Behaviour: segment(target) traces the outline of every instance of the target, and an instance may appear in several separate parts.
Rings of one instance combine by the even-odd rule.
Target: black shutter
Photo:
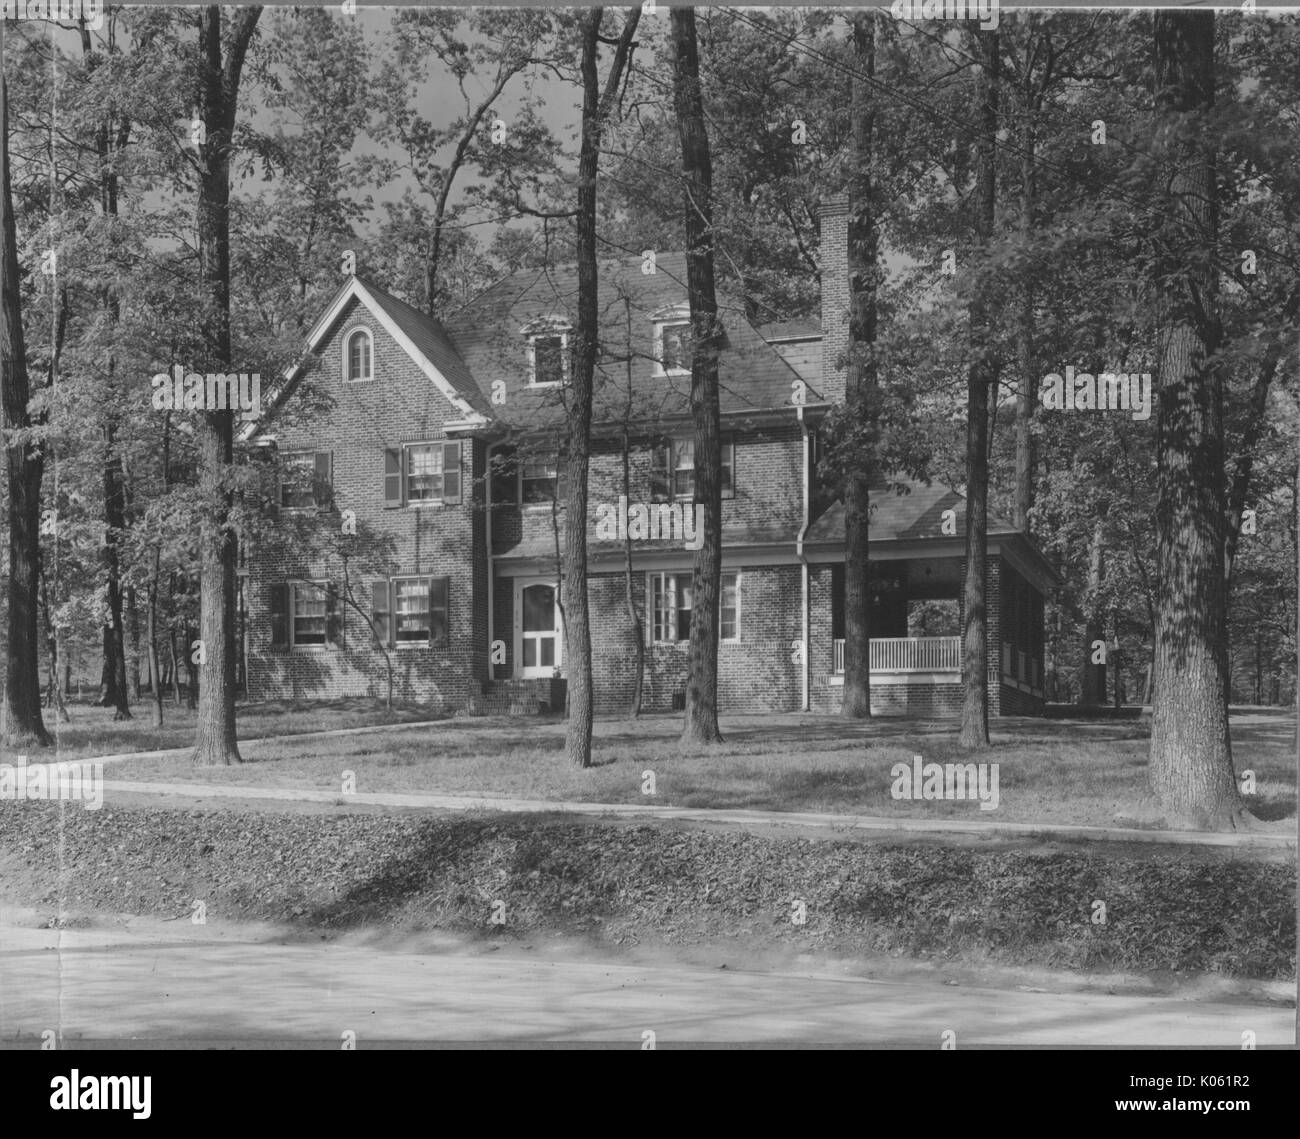
[[[402,507],[403,503],[402,468],[402,452],[400,448],[385,449],[384,504],[386,508]]]
[[[333,504],[332,481],[332,451],[314,453],[314,479],[313,492],[316,506],[320,510],[330,510]]]
[[[456,504],[461,502],[461,444],[457,442],[443,444],[443,503],[448,504]]]
[[[376,639],[382,646],[391,646],[393,642],[392,634],[393,628],[390,588],[390,583],[383,579],[372,584],[372,615]]]
[[[449,638],[449,614],[448,610],[449,584],[449,577],[434,577],[429,579],[428,590],[430,645],[445,644]]]
[[[734,498],[735,492],[735,454],[734,439],[731,435],[722,436],[721,445],[722,471],[722,490],[721,497],[726,498]]]
[[[271,648],[276,649],[288,648],[288,586],[282,583],[269,586],[269,601],[271,632]]]
[[[339,600],[334,588],[330,583],[323,587],[325,593],[326,613],[326,646],[332,648],[337,648],[343,645],[343,617],[339,604]]]

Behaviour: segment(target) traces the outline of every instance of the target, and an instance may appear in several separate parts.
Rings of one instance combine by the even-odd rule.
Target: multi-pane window
[[[440,444],[409,445],[405,450],[406,462],[406,495],[408,501],[441,500],[443,487],[443,450]]]
[[[408,576],[374,582],[372,610],[375,634],[381,643],[390,647],[401,645],[443,645],[448,637],[448,605],[449,579],[445,577]]]
[[[292,645],[297,646],[324,646],[327,642],[328,612],[326,591],[321,585],[293,584],[292,589]]]
[[[429,584],[427,579],[417,578],[413,579],[398,579],[393,582],[395,606],[395,637],[398,642],[425,641],[430,640]]]
[[[662,439],[655,447],[652,456],[651,479],[651,496],[653,501],[692,499],[695,493],[695,467],[693,438]],[[734,443],[730,437],[724,436],[720,444],[721,472],[721,491],[723,499],[734,497]]]
[[[328,506],[330,498],[331,466],[331,452],[301,451],[281,454],[280,506],[289,509],[302,509]]]
[[[437,503],[452,504],[461,502],[461,446],[459,442],[410,444],[385,450],[384,497],[386,507],[398,507],[413,503]]]
[[[367,330],[359,329],[352,332],[347,339],[345,348],[346,370],[346,377],[349,382],[356,381],[369,380],[373,377],[372,364],[373,344],[371,335]]]
[[[684,642],[689,640],[692,603],[692,575],[688,573],[655,573],[650,575],[650,583],[653,641],[658,642]],[[740,635],[740,601],[739,576],[736,572],[722,573],[719,612],[719,639],[726,641],[738,640]]]
[[[520,497],[523,504],[551,503],[563,489],[563,477],[560,464],[554,457],[526,455],[520,461]]]

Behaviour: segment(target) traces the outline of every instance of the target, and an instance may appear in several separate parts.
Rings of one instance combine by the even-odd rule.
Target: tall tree
[[[966,520],[963,649],[963,702],[959,744],[965,748],[984,747],[989,743],[987,676],[987,576],[988,440],[990,395],[999,375],[986,287],[977,282],[970,299],[970,335],[971,355],[967,383],[966,462]],[[976,141],[974,203],[976,256],[986,251],[994,235],[996,174],[995,140],[998,127],[997,89],[999,64],[998,32],[981,30],[974,34],[983,52],[978,67],[978,93],[981,127]]]
[[[717,713],[717,677],[721,559],[721,467],[717,305],[715,287],[711,159],[701,92],[695,14],[692,8],[673,7],[670,17],[673,52],[673,96],[682,156],[684,224],[687,246],[687,280],[691,321],[692,354],[690,400],[694,432],[695,501],[704,505],[704,535],[693,559],[690,636],[683,739],[703,743],[721,742]]]
[[[1149,771],[1150,785],[1171,822],[1230,829],[1245,821],[1233,770],[1228,725],[1228,663],[1224,571],[1225,497],[1222,379],[1213,357],[1219,345],[1215,251],[1217,239],[1216,148],[1205,121],[1215,104],[1215,13],[1174,9],[1154,14],[1155,104],[1168,129],[1170,172],[1165,195],[1164,253],[1159,262],[1158,282],[1168,323],[1160,365],[1157,440],[1155,693]]]
[[[52,742],[43,722],[40,693],[38,611],[40,566],[39,525],[43,456],[40,446],[31,436],[28,371],[21,313],[19,266],[10,173],[7,84],[0,78],[0,231],[0,385],[3,389],[3,425],[9,500],[9,579],[4,695],[0,718],[0,741],[9,747],[47,746]],[[0,43],[0,64],[4,56]]]
[[[626,16],[603,91],[599,80],[598,57],[601,43],[610,42],[600,34],[605,9],[595,6],[581,22],[582,129],[579,158],[576,233],[578,281],[577,322],[572,380],[567,402],[567,490],[564,555],[565,643],[569,678],[566,753],[570,765],[582,768],[591,766],[593,711],[593,681],[587,581],[587,528],[588,482],[594,378],[599,347],[599,324],[596,234],[597,208],[597,177],[602,131],[628,60],[641,10],[633,7]]]
[[[200,624],[200,685],[196,742],[192,760],[197,764],[227,764],[240,761],[236,738],[234,617],[237,555],[236,536],[230,522],[233,500],[229,477],[233,454],[234,411],[208,409],[199,414],[197,432],[199,458],[201,611]],[[232,351],[230,309],[230,167],[240,76],[261,10],[260,6],[236,10],[229,34],[223,43],[222,8],[212,5],[199,10],[199,59],[197,100],[202,131],[199,149],[198,246],[206,351],[213,371],[230,372]]]
[[[873,192],[875,17],[872,11],[861,11],[852,20],[854,76],[852,81],[848,237],[848,263],[850,299],[849,355],[846,394],[848,418],[864,440],[846,474],[845,495],[844,678],[841,713],[848,718],[870,717],[869,538],[869,489],[874,459],[871,441],[877,371],[875,353],[878,275],[878,224]]]

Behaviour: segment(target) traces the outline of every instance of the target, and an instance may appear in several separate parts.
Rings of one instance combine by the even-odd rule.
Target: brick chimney
[[[848,196],[844,194],[823,200],[818,211],[820,234],[822,358],[821,393],[826,400],[836,403],[844,402],[846,391],[846,376],[842,361],[848,349],[850,302],[848,266]]]

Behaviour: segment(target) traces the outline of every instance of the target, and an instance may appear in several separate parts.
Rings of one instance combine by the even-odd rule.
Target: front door
[[[517,663],[517,675],[524,677],[549,677],[555,675],[562,663],[562,634],[556,584],[548,579],[517,579],[515,583],[514,607],[515,617],[515,659]]]

